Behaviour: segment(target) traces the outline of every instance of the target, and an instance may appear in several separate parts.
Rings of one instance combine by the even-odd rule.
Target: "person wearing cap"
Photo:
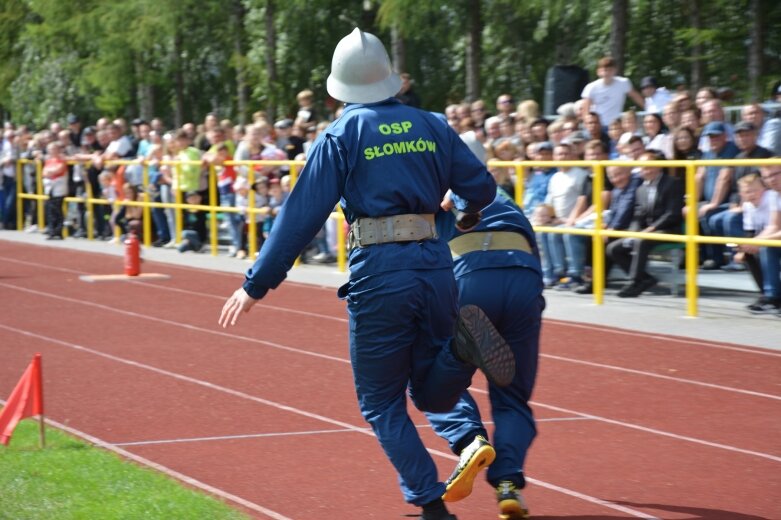
[[[556,171],[556,167],[552,167],[547,168],[539,167],[533,167],[527,176],[525,183],[523,206],[523,210],[527,218],[531,218],[538,206],[544,203],[546,198],[550,179]],[[551,161],[553,158],[553,151],[554,147],[550,141],[545,141],[540,143],[534,143],[531,148],[531,152],[530,159],[534,161]]]
[[[672,99],[670,92],[664,87],[659,87],[656,78],[652,76],[645,76],[640,83],[640,90],[644,98],[646,113],[651,113],[662,114],[665,107]]]
[[[610,123],[621,115],[627,95],[641,108],[645,108],[643,98],[634,88],[628,78],[616,75],[616,65],[613,57],[603,57],[598,61],[597,70],[598,79],[586,85],[582,92],[583,105],[580,114],[586,114],[593,111],[599,114],[602,126],[606,128]]]
[[[696,174],[697,192],[699,196],[699,202],[698,215],[701,234],[708,236],[719,236],[716,232],[718,222],[715,218],[718,214],[729,209],[729,199],[732,192],[732,186],[733,168],[724,166],[700,166]],[[703,153],[702,160],[729,159],[733,158],[740,152],[733,142],[728,142],[726,125],[720,121],[714,121],[709,123],[704,127],[702,135],[709,139],[711,149]],[[709,270],[718,269],[724,264],[724,246],[716,244],[702,244],[703,269]]]
[[[352,368],[360,409],[397,472],[405,501],[420,507],[425,520],[453,520],[442,499],[448,488],[438,480],[436,467],[407,412],[406,395],[408,388],[414,404],[423,411],[446,412],[454,407],[470,383],[477,366],[498,385],[509,385],[515,370],[512,351],[480,309],[471,305],[458,310],[452,259],[447,243],[437,238],[434,217],[448,188],[465,199],[457,205],[460,228],[469,230],[479,222],[480,210],[495,200],[496,185],[486,169],[449,126],[444,116],[402,105],[394,96],[402,85],[379,38],[357,28],[336,45],[326,88],[331,96],[347,104],[340,117],[318,135],[296,185],[278,215],[273,228],[254,265],[247,271],[245,283],[228,298],[218,320],[221,326],[235,325],[239,317],[281,282],[305,246],[311,242],[338,202],[351,226],[350,281],[339,289],[338,296],[347,300]],[[493,461],[494,450],[481,442],[459,466],[468,475]]]
[[[81,147],[81,137],[82,131],[80,118],[76,115],[71,113],[67,116],[66,120],[70,134],[70,139],[74,147]]]
[[[721,101],[717,98],[703,101],[701,112],[701,122],[703,126],[703,131],[700,135],[698,147],[704,153],[710,150],[711,146],[709,136],[705,135],[704,129],[710,122],[718,122],[722,124],[728,142],[734,143],[734,129],[731,124],[727,123]]]
[[[710,223],[714,235],[718,236],[735,237],[743,237],[743,218],[738,186],[741,178],[751,174],[759,175],[759,168],[755,166],[738,166],[731,172],[731,192],[729,210],[713,216]],[[746,121],[741,121],[734,127],[735,131],[736,144],[740,152],[734,159],[763,159],[772,157],[773,153],[757,144],[757,128],[753,123]],[[723,269],[728,271],[743,270],[743,265],[730,261]]]

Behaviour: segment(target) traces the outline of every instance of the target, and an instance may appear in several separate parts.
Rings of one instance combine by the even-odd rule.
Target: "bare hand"
[[[222,309],[218,323],[224,328],[229,325],[234,326],[242,312],[248,312],[257,300],[249,296],[244,289],[240,287],[231,296],[225,303]]]

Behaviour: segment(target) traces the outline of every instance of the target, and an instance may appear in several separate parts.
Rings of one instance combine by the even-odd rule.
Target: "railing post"
[[[289,171],[290,179],[290,184],[291,190],[295,185],[297,181],[298,177],[298,170],[296,165],[291,162],[289,165],[290,169]]]
[[[516,175],[515,182],[515,202],[519,207],[523,208],[523,202],[525,183],[525,177],[526,173],[525,169],[521,163],[517,162],[514,166]]]
[[[687,210],[686,219],[686,283],[687,315],[695,318],[698,314],[698,296],[697,277],[699,261],[698,254],[698,244],[695,238],[699,235],[698,224],[698,202],[695,198],[696,190],[696,183],[695,179],[696,171],[696,167],[694,162],[689,162],[686,167],[686,206]]]
[[[151,213],[149,204],[150,200],[149,193],[149,166],[147,161],[145,160],[143,164],[142,175],[142,183],[144,187],[143,194],[143,200],[145,204],[142,210],[143,214],[143,243],[146,248],[151,247]]]
[[[248,259],[254,260],[255,254],[257,250],[257,229],[256,214],[253,212],[256,192],[254,188],[255,181],[254,176],[255,172],[253,167],[248,168],[248,176],[249,190],[247,204],[248,232]]]
[[[23,192],[22,162],[17,161],[16,166],[16,188],[17,192],[16,203],[16,214],[17,230],[22,232],[24,225],[23,205],[25,199],[20,196]]]
[[[176,204],[175,209],[175,241],[178,245],[181,241],[183,222],[182,207],[183,199],[181,187],[182,179],[181,161],[179,161],[175,164],[176,188],[174,191],[174,199]]]
[[[87,240],[94,240],[94,232],[95,212],[95,205],[93,201],[93,197],[92,184],[87,177],[85,184],[85,188],[87,196],[86,204],[87,210],[87,221],[86,225],[87,231]]]
[[[219,231],[217,223],[217,215],[216,211],[217,203],[217,191],[216,173],[214,165],[210,163],[208,176],[209,182],[209,194],[210,216],[210,232],[211,252],[212,256],[217,256],[218,252],[218,235]]]
[[[39,197],[36,204],[38,215],[38,232],[44,232],[46,226],[44,206],[46,201],[42,198],[44,194],[43,191],[43,180],[42,175],[43,163],[38,159],[35,160],[36,174],[36,193]]]
[[[595,207],[595,212],[594,233],[592,236],[592,279],[594,299],[596,304],[602,305],[604,301],[605,279],[607,275],[605,271],[605,246],[602,239],[603,217],[603,205],[602,192],[604,188],[604,165],[600,162],[593,166],[592,196]]]

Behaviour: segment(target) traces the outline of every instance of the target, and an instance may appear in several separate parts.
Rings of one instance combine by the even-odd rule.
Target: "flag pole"
[[[45,418],[43,414],[39,415],[39,433],[40,445],[41,449],[45,449]]]
[[[36,353],[34,357],[34,361],[37,371],[37,377],[34,383],[37,387],[37,391],[36,394],[39,401],[38,403],[39,417],[39,437],[41,449],[45,449],[45,422],[43,401],[42,364],[42,357],[40,353]]]

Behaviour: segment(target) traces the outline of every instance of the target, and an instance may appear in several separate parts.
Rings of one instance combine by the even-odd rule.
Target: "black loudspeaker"
[[[545,82],[544,113],[548,115],[555,115],[558,107],[565,103],[572,102],[579,100],[583,89],[589,82],[589,73],[584,69],[575,65],[557,65],[548,69]]]

